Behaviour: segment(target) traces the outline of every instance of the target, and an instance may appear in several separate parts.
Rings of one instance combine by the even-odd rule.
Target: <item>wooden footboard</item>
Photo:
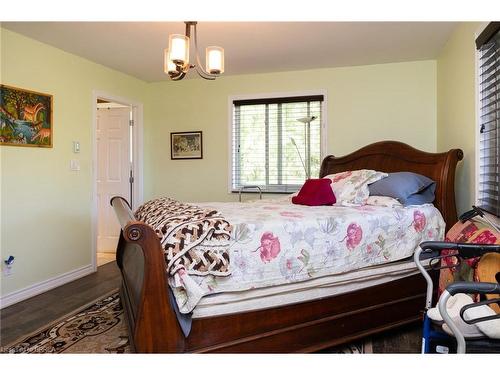
[[[116,213],[122,228],[117,251],[117,262],[122,274],[122,287],[121,292],[122,302],[127,314],[131,342],[137,352],[154,353],[182,352],[184,348],[184,338],[177,321],[175,313],[170,305],[163,253],[158,237],[154,231],[149,225],[136,221],[126,200],[120,197],[113,197],[111,203]]]

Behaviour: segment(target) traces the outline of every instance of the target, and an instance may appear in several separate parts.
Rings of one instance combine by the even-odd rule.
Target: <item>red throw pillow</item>
[[[292,202],[295,204],[311,206],[330,205],[336,204],[336,199],[331,187],[331,179],[324,178],[326,179],[308,179],[304,184],[298,194],[298,195],[292,198]]]

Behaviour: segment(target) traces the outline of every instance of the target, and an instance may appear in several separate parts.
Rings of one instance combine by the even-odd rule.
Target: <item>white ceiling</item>
[[[225,49],[225,75],[272,72],[420,60],[436,58],[456,25],[454,22],[199,22],[198,27],[198,40],[202,65],[204,61],[204,50],[207,45],[219,45]],[[180,22],[3,22],[1,26],[146,81],[159,81],[169,79],[163,72],[163,50],[168,44],[168,34],[173,33],[184,33],[184,24]],[[191,76],[196,77],[194,71]]]

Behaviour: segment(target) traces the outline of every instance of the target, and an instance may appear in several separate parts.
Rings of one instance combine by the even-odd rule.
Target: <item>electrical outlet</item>
[[[6,277],[11,276],[13,274],[13,270],[12,267],[4,266],[3,269],[3,275]]]
[[[13,255],[9,255],[9,257],[4,260],[2,265],[3,273],[4,276],[8,276],[12,275],[12,269],[14,262],[15,258]]]

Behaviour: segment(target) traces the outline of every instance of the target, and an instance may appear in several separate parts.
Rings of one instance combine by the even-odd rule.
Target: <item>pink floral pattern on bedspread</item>
[[[287,199],[246,203],[197,203],[200,207],[211,208],[221,213],[232,225],[229,251],[231,262],[231,276],[222,277],[210,275],[202,277],[185,274],[179,274],[169,280],[181,312],[191,312],[203,296],[221,292],[240,291],[302,281],[323,276],[342,273],[374,265],[400,260],[411,256],[421,241],[444,239],[445,225],[440,213],[433,205],[394,207],[368,206],[354,207],[326,206],[310,207],[294,205]]]

